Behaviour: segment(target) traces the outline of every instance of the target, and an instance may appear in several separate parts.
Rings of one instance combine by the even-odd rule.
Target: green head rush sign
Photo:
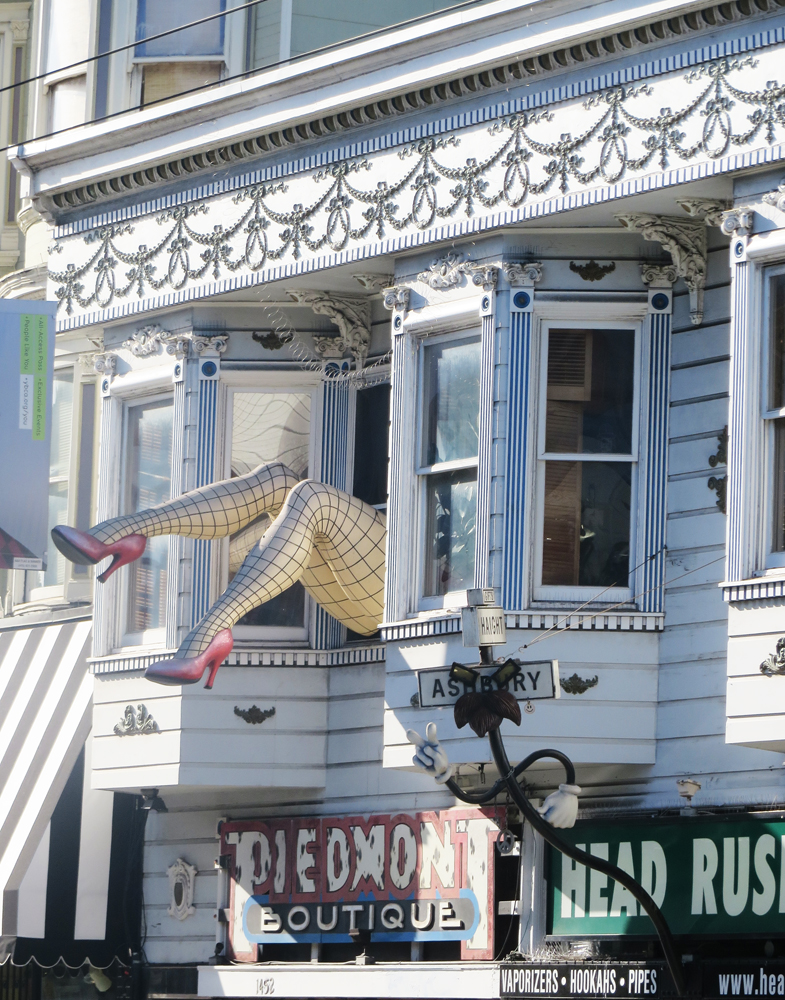
[[[660,907],[674,935],[776,934],[785,932],[785,821],[778,819],[754,818],[716,820],[709,818],[598,824],[580,821],[572,830],[559,831],[563,838],[594,855],[609,860],[638,880]],[[555,936],[651,935],[654,928],[631,894],[619,883],[552,850],[550,854],[549,893],[549,932]]]

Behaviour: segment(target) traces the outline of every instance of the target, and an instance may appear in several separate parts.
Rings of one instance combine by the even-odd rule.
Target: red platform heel
[[[205,669],[209,669],[208,679],[204,686],[208,690],[212,688],[215,676],[219,668],[233,648],[232,630],[227,628],[216,634],[207,649],[197,656],[189,659],[171,659],[155,662],[146,669],[145,677],[155,682],[170,685],[190,684],[198,682],[203,676]]]
[[[70,561],[79,564],[94,565],[108,557],[113,557],[112,564],[97,578],[101,582],[105,582],[109,576],[122,566],[139,558],[145,550],[147,537],[137,534],[131,534],[111,543],[105,544],[88,533],[63,525],[58,525],[52,529],[51,536],[56,547]]]

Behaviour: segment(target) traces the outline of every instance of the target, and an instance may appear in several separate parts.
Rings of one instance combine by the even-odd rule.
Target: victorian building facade
[[[8,792],[6,863],[3,930],[9,953],[34,954],[45,923],[16,923],[34,892],[32,861],[57,798],[84,745],[83,781],[103,815],[103,925],[72,938],[107,941],[113,907],[140,907],[142,930],[117,929],[118,959],[146,963],[148,992],[162,996],[527,996],[538,990],[498,976],[506,956],[564,963],[594,958],[658,963],[651,924],[608,880],[561,860],[501,796],[483,810],[469,809],[413,766],[411,737],[433,721],[460,787],[476,791],[498,778],[488,744],[456,726],[450,663],[477,663],[462,608],[485,597],[504,611],[494,657],[523,663],[514,691],[524,717],[501,728],[512,761],[549,747],[571,758],[582,793],[572,841],[634,874],[664,910],[704,996],[717,996],[729,956],[768,978],[785,962],[785,839],[782,755],[785,748],[785,189],[783,181],[785,11],[777,1],[574,5],[553,0],[418,5],[318,21],[320,5],[278,0],[230,13],[241,4],[189,3],[187,16],[212,19],[178,36],[150,2],[85,1],[70,12],[91,25],[83,65],[60,72],[43,58],[36,135],[9,152],[28,214],[49,241],[46,297],[58,301],[51,521],[83,529],[274,462],[362,499],[387,515],[384,615],[374,636],[356,634],[329,615],[299,583],[245,616],[212,688],[154,685],[143,670],[176,649],[223,591],[269,522],[216,541],[174,535],[150,539],[144,557],[103,582],[53,551],[46,574],[14,573],[0,626],[0,661],[20,693],[36,670],[62,671],[74,723],[37,774],[48,799],[23,826],[23,783]],[[135,896],[111,895],[125,808]],[[527,771],[528,795],[540,800],[564,780],[552,759]],[[67,0],[41,6],[38,47],[47,53]]]

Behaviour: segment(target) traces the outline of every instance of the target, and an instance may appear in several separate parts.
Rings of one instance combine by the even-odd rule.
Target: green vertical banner
[[[46,568],[49,534],[49,474],[56,303],[6,300],[0,298],[0,467],[3,471],[3,489],[0,493],[0,568],[39,571]]]

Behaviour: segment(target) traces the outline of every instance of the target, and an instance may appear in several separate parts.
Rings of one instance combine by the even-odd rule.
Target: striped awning
[[[87,739],[91,726],[93,681],[86,662],[90,652],[91,618],[24,628],[15,624],[0,628],[0,930],[0,960],[10,952],[19,933],[19,922],[31,919],[20,892],[29,870],[32,879],[37,870],[34,860],[38,851],[39,869],[44,845],[48,855],[47,831],[54,812]]]

